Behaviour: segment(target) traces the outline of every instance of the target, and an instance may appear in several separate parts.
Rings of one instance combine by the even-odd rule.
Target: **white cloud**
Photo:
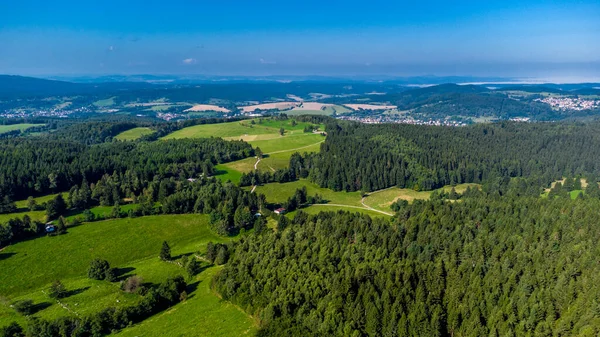
[[[269,61],[262,58],[259,59],[259,60],[261,64],[276,64],[276,61]]]
[[[186,65],[190,65],[198,63],[196,62],[198,61],[194,58],[187,58],[183,60],[182,59],[182,63]]]
[[[115,47],[114,49],[114,45],[113,47],[112,45],[108,47],[108,51],[112,51],[110,52],[114,51]]]

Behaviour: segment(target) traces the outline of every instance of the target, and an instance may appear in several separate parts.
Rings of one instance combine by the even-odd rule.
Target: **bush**
[[[30,298],[26,300],[17,301],[11,306],[20,314],[26,316],[32,314],[33,310],[33,302]]]
[[[134,275],[126,279],[122,284],[121,289],[126,292],[131,293],[136,293],[142,286],[143,280],[141,277],[137,276]]]
[[[63,285],[61,281],[57,280],[55,281],[54,281],[49,290],[49,296],[54,299],[58,299],[66,297],[68,293],[65,286]]]
[[[111,268],[108,262],[108,261],[96,258],[90,264],[90,266],[88,270],[88,277],[92,279],[98,280],[102,280],[106,279],[107,275],[107,274]]]

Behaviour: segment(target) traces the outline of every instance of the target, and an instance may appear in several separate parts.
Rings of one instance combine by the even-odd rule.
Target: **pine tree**
[[[190,278],[194,276],[200,272],[200,265],[197,259],[193,257],[188,261],[188,262],[186,266],[186,271],[188,274]]]
[[[65,234],[67,230],[66,225],[66,219],[62,216],[61,215],[58,219],[57,224],[57,234]]]
[[[52,298],[54,299],[58,299],[66,297],[67,293],[68,293],[65,286],[64,285],[60,280],[55,280],[57,281],[54,281],[49,290],[49,291],[48,295]]]
[[[169,261],[172,259],[171,254],[171,249],[167,241],[164,241],[159,255],[160,259],[165,261]]]

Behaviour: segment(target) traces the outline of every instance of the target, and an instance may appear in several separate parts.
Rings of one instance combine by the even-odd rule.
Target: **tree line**
[[[599,123],[582,124],[570,123],[521,123],[505,122],[497,124],[486,124],[463,127],[441,127],[391,124],[371,125],[339,121],[329,121],[327,127],[328,135],[319,153],[304,155],[301,161],[293,157],[289,167],[302,176],[308,173],[309,178],[321,186],[338,191],[372,191],[394,186],[419,190],[430,190],[444,186],[465,183],[480,183],[496,177],[542,177],[546,184],[566,176],[588,176],[595,181],[600,174],[600,159],[593,150],[600,145],[600,136],[597,131]]]

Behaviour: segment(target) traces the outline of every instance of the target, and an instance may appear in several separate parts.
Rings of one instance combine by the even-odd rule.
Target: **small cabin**
[[[286,208],[279,208],[275,210],[274,213],[279,214],[284,214],[286,210],[284,209]]]
[[[50,223],[48,223],[47,225],[46,223],[45,229],[46,233],[52,233],[56,232],[56,226]]]

